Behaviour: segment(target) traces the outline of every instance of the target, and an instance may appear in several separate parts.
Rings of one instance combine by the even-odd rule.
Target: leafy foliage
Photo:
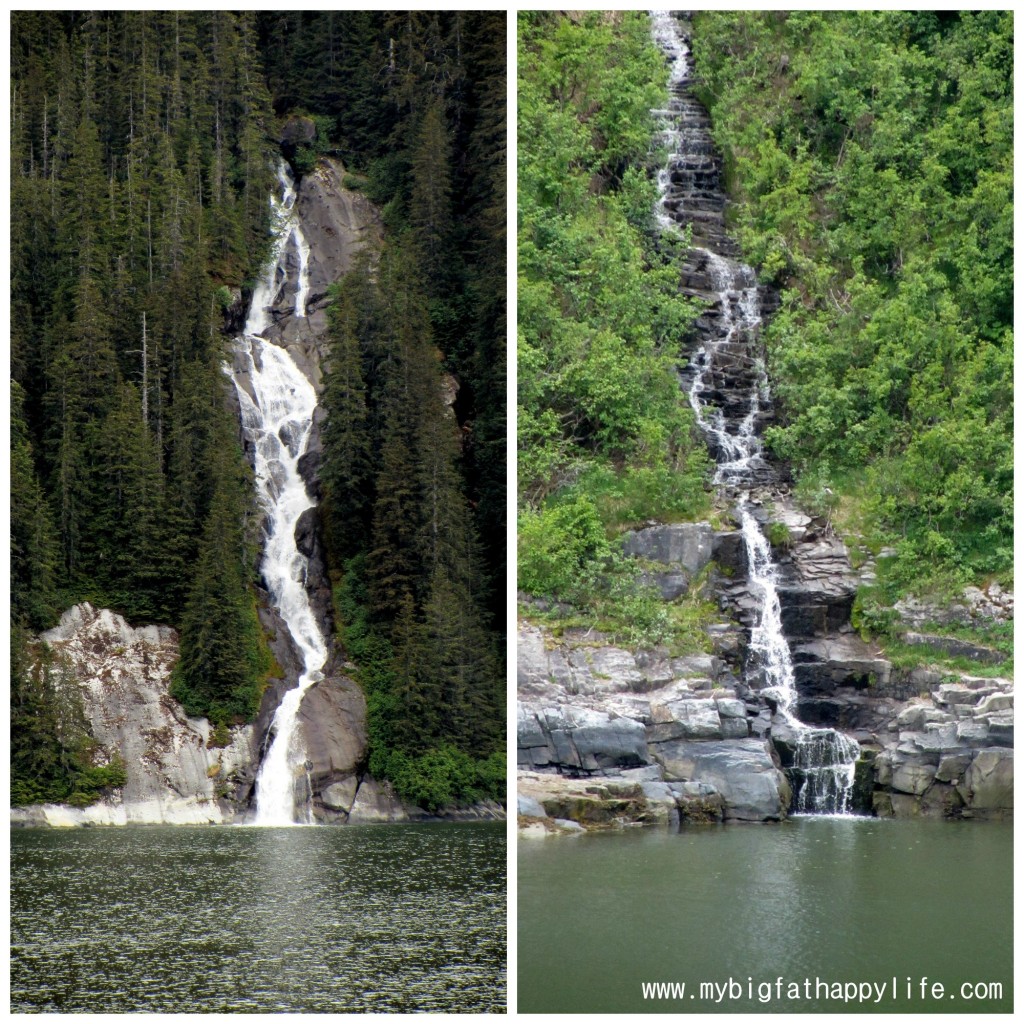
[[[638,12],[522,13],[519,23],[519,476],[519,585],[529,593],[569,601],[606,620],[629,608],[631,638],[657,642],[672,635],[672,615],[639,582],[610,539],[618,529],[654,518],[669,520],[697,517],[708,510],[706,451],[693,435],[692,415],[682,399],[677,379],[681,342],[698,309],[679,294],[679,257],[686,240],[665,236],[654,243],[651,223],[657,190],[644,169],[655,125],[650,110],[664,102],[664,63],[649,39],[646,17]]]
[[[775,451],[792,462],[813,492],[855,509],[856,518],[873,520],[899,553],[888,579],[896,589],[954,589],[979,576],[1008,576],[1012,569],[1012,18],[1008,12],[705,12],[696,17],[694,37],[696,64],[737,198],[735,226],[749,256],[783,289],[781,310],[767,331],[771,373],[783,420],[766,435]]]

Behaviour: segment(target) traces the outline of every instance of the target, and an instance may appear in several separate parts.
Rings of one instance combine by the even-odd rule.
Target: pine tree
[[[57,542],[50,512],[36,474],[32,450],[23,413],[23,392],[18,383],[11,381],[11,619],[36,630],[47,628],[52,624],[56,608],[55,573],[57,558]]]
[[[449,284],[450,236],[452,230],[450,147],[443,103],[440,98],[433,98],[426,108],[411,162],[412,180],[410,210],[410,221],[428,289],[433,296],[443,294]]]
[[[327,418],[322,433],[324,451],[320,477],[324,490],[323,514],[327,544],[334,561],[339,564],[366,548],[369,530],[369,511],[372,506],[370,444],[366,386],[363,374],[363,355],[360,337],[374,330],[376,298],[367,264],[364,259],[343,280],[329,314],[331,349],[322,402]]]
[[[191,716],[204,715],[217,724],[250,719],[257,711],[269,664],[252,595],[244,569],[246,540],[240,510],[245,506],[243,483],[232,470],[232,459],[222,455],[218,469],[219,477],[199,547],[198,557],[182,621],[180,636],[180,658],[173,675],[171,691]]]

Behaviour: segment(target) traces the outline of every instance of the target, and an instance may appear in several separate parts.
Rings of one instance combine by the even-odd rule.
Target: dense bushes
[[[638,12],[564,14],[536,12],[519,16],[519,303],[518,372],[519,584],[525,591],[607,611],[636,592],[634,572],[615,556],[614,535],[623,527],[649,518],[676,519],[702,515],[710,504],[705,486],[707,455],[692,435],[692,417],[681,396],[676,376],[682,339],[696,309],[678,293],[678,240],[665,238],[655,247],[650,228],[657,190],[644,169],[655,125],[650,109],[663,104],[666,74],[663,60],[650,41],[646,17]]]
[[[862,532],[871,546],[894,545],[898,555],[885,566],[892,588],[955,588],[972,579],[1010,575],[1012,564],[1012,18],[1008,12],[888,12],[701,13],[695,23],[694,46],[698,71],[737,199],[735,225],[749,258],[783,289],[783,307],[767,330],[771,377],[783,416],[767,437],[818,495],[832,492],[831,507],[844,529]]]

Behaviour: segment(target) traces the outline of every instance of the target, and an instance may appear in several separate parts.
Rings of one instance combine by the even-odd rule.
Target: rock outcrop
[[[521,621],[518,639],[518,782],[520,823],[534,835],[566,835],[566,819],[590,829],[637,824],[675,825],[686,822],[782,820],[791,811],[792,785],[784,767],[788,732],[769,702],[737,680],[733,665],[715,654],[673,658],[663,651],[634,652],[611,644],[594,631],[567,630],[558,641],[540,627]],[[898,673],[876,648],[851,633],[811,640],[794,648],[798,678],[804,679],[798,714],[803,721],[841,730],[856,739],[863,749],[854,788],[854,805],[859,812],[881,816],[1001,819],[1012,817],[1013,686],[1010,680],[964,676],[955,684],[926,669]],[[901,699],[891,694],[908,688],[913,692]]]
[[[288,240],[283,256],[285,275],[280,281],[276,301],[271,308],[272,324],[264,335],[288,350],[297,364],[318,391],[322,389],[324,361],[329,357],[327,310],[329,303],[328,289],[349,270],[360,251],[377,248],[383,235],[380,211],[365,197],[344,187],[345,169],[339,160],[322,156],[314,170],[303,177],[298,185],[296,206],[309,251],[307,267],[308,289],[304,316],[294,316],[301,260],[293,237]]]
[[[314,792],[313,813],[324,821],[345,820],[339,816],[349,814],[359,789],[367,754],[366,717],[365,697],[357,684],[344,677],[329,677],[314,685],[304,699],[298,716],[307,756],[307,772]]]
[[[158,626],[132,627],[118,614],[84,603],[65,611],[58,626],[39,637],[72,667],[92,735],[108,755],[120,754],[128,776],[124,786],[96,804],[83,808],[49,805],[12,811],[12,821],[58,825],[93,824],[198,824],[237,821],[243,812],[234,798],[238,784],[257,758],[252,726],[231,729],[227,746],[214,745],[211,726],[205,719],[188,718],[168,692],[171,670],[178,657],[178,636],[171,628]]]
[[[785,818],[790,802],[790,787],[765,738],[772,714],[766,703],[738,683],[724,660],[711,654],[672,659],[663,651],[636,653],[611,645],[595,633],[573,634],[556,644],[543,630],[523,622],[519,632],[518,754],[520,795],[537,802],[553,818],[578,820],[590,828],[629,821],[644,823],[717,820],[765,821]]]

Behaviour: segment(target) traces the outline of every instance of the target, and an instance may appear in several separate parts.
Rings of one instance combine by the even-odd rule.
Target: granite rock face
[[[367,756],[366,714],[365,697],[357,684],[343,676],[325,678],[313,686],[307,693],[302,703],[298,718],[307,758],[307,771],[314,794],[313,815],[330,819],[333,814],[350,811],[357,792]]]
[[[588,828],[620,827],[630,823],[675,825],[683,822],[780,820],[789,812],[793,792],[773,735],[784,745],[788,727],[758,694],[738,681],[727,660],[711,654],[675,659],[660,651],[633,652],[613,645],[596,633],[567,630],[558,641],[528,621],[519,624],[518,790],[535,818],[538,805],[548,817],[576,820]],[[906,677],[914,696],[899,700],[894,670],[875,648],[850,632],[809,639],[793,648],[798,677],[807,684],[798,706],[802,721],[843,730],[858,740],[863,752],[856,771],[855,805],[881,816],[919,816],[998,819],[1012,817],[1012,681],[969,677],[949,684],[940,673],[917,668]]]
[[[199,824],[239,821],[245,810],[232,799],[239,779],[250,773],[257,754],[251,725],[232,729],[228,746],[211,746],[212,728],[206,719],[188,718],[168,692],[171,670],[179,654],[176,631],[162,626],[131,627],[119,614],[84,603],[65,611],[58,625],[39,637],[73,668],[72,684],[78,687],[91,732],[107,756],[120,755],[128,776],[124,786],[96,804],[81,809],[52,805],[12,812],[12,820],[33,820],[52,825],[103,824]]]
[[[520,701],[518,711],[520,794],[542,805],[549,817],[574,819],[589,827],[605,827],[626,822],[676,824],[681,821],[776,820],[785,816],[790,800],[789,783],[772,759],[758,724],[770,716],[764,702],[740,688],[724,660],[712,654],[673,658],[660,651],[632,652],[604,643],[591,632],[556,643],[541,630],[523,622],[519,636]]]

